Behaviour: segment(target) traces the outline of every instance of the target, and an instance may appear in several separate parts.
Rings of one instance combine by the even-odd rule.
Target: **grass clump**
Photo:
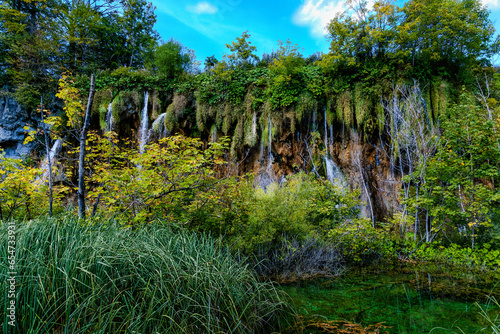
[[[16,224],[16,327],[17,333],[249,333],[268,332],[288,310],[282,293],[270,283],[260,282],[248,267],[242,265],[213,238],[186,232],[172,232],[169,228],[154,224],[134,230],[121,227],[111,222],[107,224],[84,225],[75,218],[68,217],[56,219],[40,219]],[[1,275],[0,316],[5,321],[8,303],[7,262],[8,229],[5,223],[0,226]],[[3,321],[3,332],[7,333],[7,322]]]

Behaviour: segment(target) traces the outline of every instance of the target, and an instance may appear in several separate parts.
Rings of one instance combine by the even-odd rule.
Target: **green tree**
[[[90,140],[93,144],[86,160],[93,168],[90,181],[100,185],[91,190],[90,198],[100,198],[99,202],[104,213],[116,215],[125,222],[147,222],[159,217],[181,223],[186,209],[205,191],[212,188],[218,182],[214,168],[225,163],[222,159],[224,152],[227,148],[227,142],[212,143],[207,149],[202,149],[202,143],[196,139],[179,136],[174,136],[162,139],[158,142],[147,146],[142,154],[138,149],[115,145],[107,138],[102,139],[92,133]]]
[[[400,53],[406,54],[406,59],[415,69],[416,73],[425,76],[432,74],[451,75],[455,73],[462,76],[475,66],[488,64],[491,56],[498,52],[498,36],[495,40],[495,31],[487,9],[479,0],[410,0],[402,7],[403,19],[398,27],[397,42]]]
[[[151,68],[152,71],[156,72],[159,76],[170,79],[175,78],[183,73],[192,71],[196,63],[196,58],[194,52],[184,46],[179,42],[173,39],[157,47],[154,52],[154,59]]]
[[[498,163],[500,159],[500,149],[497,144],[499,137],[495,130],[500,124],[498,113],[494,119],[490,119],[486,110],[476,104],[474,97],[467,93],[463,93],[458,104],[452,108],[449,115],[444,115],[440,118],[442,133],[436,155],[429,161],[419,197],[414,192],[408,202],[410,208],[425,207],[429,213],[428,223],[434,219],[434,233],[448,226],[469,230],[473,249],[478,228],[492,226],[492,214],[499,214],[500,194],[498,187],[500,180],[500,169]]]
[[[141,66],[149,59],[159,37],[158,33],[153,29],[156,22],[156,14],[154,13],[155,7],[149,2],[145,0],[121,0],[123,14],[119,20],[121,31],[125,38],[126,42],[124,46],[130,58],[129,62],[123,65],[131,67],[137,67]]]
[[[258,57],[255,53],[257,49],[255,46],[251,45],[252,43],[248,39],[252,36],[246,31],[242,33],[241,37],[236,37],[235,41],[231,42],[231,44],[226,44],[226,46],[232,53],[226,56],[226,57],[230,66],[241,66],[245,67],[252,66],[254,62],[258,61]]]

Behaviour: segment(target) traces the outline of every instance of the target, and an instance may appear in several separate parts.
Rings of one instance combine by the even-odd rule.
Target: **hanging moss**
[[[99,108],[99,123],[101,130],[105,131],[107,127],[107,108],[104,106],[106,105],[100,105]]]
[[[244,144],[250,147],[254,147],[257,143],[257,119],[256,112],[254,111],[251,117],[245,117],[244,138]]]
[[[345,90],[347,91],[342,92],[338,98],[337,101],[337,116],[339,120],[345,122],[345,123],[349,128],[352,124],[353,116],[351,102],[351,93],[349,90]]]
[[[172,102],[167,109],[166,112],[165,121],[165,125],[166,129],[170,132],[173,132],[178,123],[177,124],[177,119],[175,116],[174,105]]]
[[[184,116],[184,112],[185,112],[188,100],[185,94],[180,94],[176,93],[174,93],[173,102],[174,113],[175,117],[179,120]]]
[[[431,90],[430,95],[432,110],[432,115],[433,121],[436,121],[439,115],[446,114],[448,101],[449,97],[448,86],[448,82],[441,80],[431,83]]]
[[[332,125],[336,117],[335,112],[335,100],[332,98],[328,98],[326,102],[326,113],[327,125],[330,126]]]
[[[151,115],[152,119],[157,119],[159,116],[161,112],[160,100],[159,99],[157,90],[156,90],[150,95],[150,99],[152,107]]]
[[[196,104],[196,123],[199,131],[204,131],[205,127],[204,117],[205,109],[207,108],[206,103],[204,103],[200,101]],[[174,103],[172,103],[172,112],[175,113],[175,110]]]
[[[217,128],[216,124],[212,124],[210,131],[210,135],[212,142],[215,142],[216,141],[217,133]]]
[[[218,128],[221,128],[225,117],[225,104],[223,103],[219,103],[218,105],[217,103],[216,112],[215,121]]]
[[[371,102],[369,97],[366,93],[361,84],[362,83],[356,83],[354,90],[354,102],[356,122],[359,127],[362,127],[365,123],[368,120],[371,106]]]
[[[142,95],[135,91],[122,91],[118,96],[113,102],[113,114],[116,110],[117,116],[123,113],[128,112],[135,112],[141,110],[143,97]],[[119,117],[115,119],[119,120]]]
[[[224,117],[222,126],[222,130],[225,135],[227,135],[229,132],[231,128],[233,121],[232,117],[233,115],[233,107],[230,103],[226,103],[225,105],[224,112]]]
[[[375,109],[377,120],[377,126],[380,131],[383,131],[385,127],[385,119],[384,108],[382,104],[382,103],[381,99],[379,102],[375,104]]]
[[[312,113],[313,111],[317,111],[318,106],[318,102],[317,101],[310,92],[306,91],[306,92],[301,93],[298,99],[296,111],[297,119],[300,122],[303,118],[306,113]]]
[[[244,131],[243,127],[244,121],[244,117],[240,117],[236,126],[232,140],[231,151],[231,156],[234,160],[235,159],[237,155],[237,149],[241,148],[243,145],[243,141]]]

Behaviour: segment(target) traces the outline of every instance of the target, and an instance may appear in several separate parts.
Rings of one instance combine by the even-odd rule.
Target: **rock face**
[[[27,126],[30,121],[29,116],[25,109],[20,106],[16,101],[11,98],[3,96],[5,97],[0,97],[0,148],[4,150],[7,157],[21,158],[30,154],[31,150],[33,149],[33,145],[22,145],[26,134],[25,126]]]
[[[399,177],[391,172],[389,156],[385,154],[380,139],[372,143],[363,139],[361,135],[352,130],[343,132],[342,129],[338,129],[328,141],[327,148],[328,154],[347,180],[348,190],[359,189],[361,196],[361,200],[365,203],[361,208],[361,214],[365,217],[374,217],[375,221],[384,221],[399,205],[398,199]],[[293,174],[303,170],[316,170],[320,174],[326,177],[325,160],[315,156],[316,166],[312,164],[311,160],[318,151],[309,142],[307,135],[298,133],[294,135],[289,131],[284,131],[272,144],[272,161],[270,162],[266,147],[260,150],[253,148],[240,151],[237,165],[237,174],[252,172],[256,175],[255,182],[259,185],[265,186],[269,179],[279,182],[284,176]]]
[[[377,221],[383,221],[399,206],[399,178],[391,169],[390,157],[385,152],[381,136],[368,139],[363,135],[340,124],[329,126],[325,124],[318,127],[313,121],[313,127],[308,123],[300,124],[293,133],[290,126],[279,127],[273,137],[269,131],[273,127],[270,122],[266,131],[261,129],[260,137],[266,136],[266,144],[260,144],[260,138],[252,148],[244,145],[236,150],[237,156],[230,168],[232,174],[240,175],[251,172],[256,176],[255,184],[264,188],[272,182],[282,182],[285,176],[294,174],[302,170],[313,171],[326,177],[328,164],[335,164],[335,169],[340,171],[347,179],[346,190],[359,189],[362,201],[366,203],[360,208],[364,217],[372,217]],[[33,149],[33,145],[22,145],[26,134],[24,127],[30,123],[37,124],[38,120],[29,117],[28,113],[11,98],[3,97],[0,100],[0,147],[6,152],[6,156],[19,158],[30,154]],[[152,104],[145,110],[145,104],[136,97],[137,103],[132,103],[133,98],[123,98],[114,129],[120,138],[136,138],[140,142],[141,113],[149,119],[150,123],[159,117],[152,115]],[[196,121],[192,118],[180,119],[174,133],[199,137],[207,144],[223,134],[215,128],[199,132],[192,132]],[[92,120],[92,129],[99,130],[99,114],[94,114]],[[51,109],[60,109],[55,101]],[[313,128],[319,136],[312,136]],[[46,152],[40,152],[43,157]],[[158,134],[159,137],[166,134]]]

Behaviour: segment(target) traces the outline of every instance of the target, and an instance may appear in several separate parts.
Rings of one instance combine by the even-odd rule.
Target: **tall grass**
[[[16,224],[17,282],[16,333],[247,333],[270,332],[279,319],[289,312],[283,294],[270,283],[260,282],[248,267],[241,265],[215,240],[206,236],[183,232],[174,232],[159,225],[153,225],[135,230],[128,229],[112,224],[83,225],[70,216],[57,219],[42,219]],[[9,300],[7,296],[7,226],[3,223],[0,227],[0,241],[1,272],[0,313],[4,334],[12,329],[6,324],[6,311]]]

